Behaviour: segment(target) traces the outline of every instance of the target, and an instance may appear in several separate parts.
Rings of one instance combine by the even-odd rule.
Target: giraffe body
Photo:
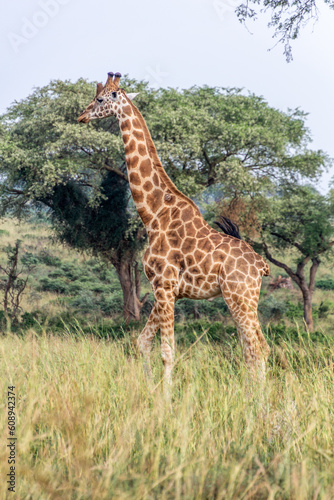
[[[247,243],[234,237],[217,232],[206,223],[195,203],[177,189],[163,168],[143,117],[131,101],[131,97],[118,87],[120,74],[109,73],[106,85],[98,84],[97,93],[93,101],[80,116],[78,120],[86,123],[92,119],[115,115],[118,119],[124,143],[129,183],[135,205],[148,233],[149,244],[143,259],[144,271],[152,286],[155,302],[147,323],[138,339],[138,345],[143,356],[146,373],[150,376],[151,372],[149,357],[153,338],[160,327],[162,356],[165,367],[166,388],[170,383],[174,357],[174,301],[184,297],[195,299],[209,299],[222,295],[236,324],[246,363],[251,369],[263,373],[269,350],[257,318],[257,309],[262,276],[270,274],[268,264]]]

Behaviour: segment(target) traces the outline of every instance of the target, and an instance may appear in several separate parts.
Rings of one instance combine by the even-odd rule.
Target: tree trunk
[[[131,321],[140,321],[141,306],[140,302],[137,297],[136,288],[135,276],[134,269],[134,261],[133,263],[127,254],[120,262],[113,263],[120,281],[121,286],[123,294],[123,302],[124,316],[126,320],[127,324]]]
[[[302,291],[303,295],[304,309],[304,319],[306,327],[309,332],[313,332],[313,327],[312,306],[312,293],[307,289],[303,290]]]

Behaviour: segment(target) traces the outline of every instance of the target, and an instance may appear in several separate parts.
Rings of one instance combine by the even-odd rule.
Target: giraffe
[[[78,121],[83,123],[114,115],[118,120],[124,144],[129,184],[136,208],[146,228],[149,244],[143,258],[144,271],[152,287],[155,301],[146,325],[136,341],[143,358],[146,375],[151,380],[150,353],[153,339],[159,328],[161,335],[161,351],[164,368],[164,386],[167,393],[170,387],[175,354],[174,333],[174,305],[179,298],[210,299],[222,295],[236,325],[245,361],[252,377],[265,378],[265,363],[270,350],[261,330],[257,315],[257,309],[262,276],[269,276],[269,267],[263,258],[254,251],[250,245],[236,237],[218,232],[206,223],[195,203],[177,189],[163,168],[143,116],[131,100],[138,94],[127,94],[119,87],[120,73],[109,72],[105,86],[98,84],[95,98],[79,116]]]

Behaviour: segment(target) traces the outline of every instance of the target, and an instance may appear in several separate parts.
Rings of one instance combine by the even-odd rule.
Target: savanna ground
[[[17,225],[11,219],[2,226],[1,249],[19,238],[22,242],[21,263],[35,264],[22,305],[24,312],[19,325],[12,328],[5,324],[0,344],[1,420],[1,442],[6,443],[8,435],[7,418],[7,387],[14,385],[16,394],[17,444],[16,493],[9,493],[4,479],[0,485],[0,498],[34,499],[165,499],[219,498],[224,499],[330,499],[334,498],[334,392],[334,346],[332,305],[334,293],[330,288],[333,270],[323,267],[317,280],[328,288],[317,288],[314,298],[315,334],[304,334],[300,313],[300,298],[297,290],[268,293],[268,282],[264,281],[261,303],[264,330],[272,349],[269,360],[266,385],[251,387],[233,327],[221,302],[204,303],[195,312],[187,302],[181,303],[177,312],[177,352],[172,399],[168,404],[162,395],[162,366],[157,337],[152,354],[155,389],[152,393],[147,389],[140,359],[135,346],[139,325],[124,326],[120,318],[121,294],[113,272],[89,256],[80,255],[51,241],[47,227],[38,223]],[[1,478],[9,472],[6,444],[1,447]],[[274,276],[281,273],[273,269]]]

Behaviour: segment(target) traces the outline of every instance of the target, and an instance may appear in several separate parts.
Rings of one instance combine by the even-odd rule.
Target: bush
[[[189,299],[182,299],[176,302],[175,309],[175,316],[177,321],[184,320],[196,320],[204,317],[209,318],[213,321],[221,320],[221,317],[228,314],[228,309],[226,304],[224,300],[220,297],[212,301],[203,300],[197,301]]]
[[[40,279],[40,284],[41,284],[39,288],[41,291],[47,291],[54,292],[62,294],[68,294],[69,292],[69,286],[65,279],[60,277],[54,279],[47,277]]]
[[[27,252],[23,254],[21,258],[21,263],[26,266],[29,267],[31,267],[37,265],[40,261],[39,257],[36,255],[30,252]]]
[[[334,290],[334,279],[330,278],[323,278],[323,279],[316,281],[316,287],[325,290]]]
[[[44,264],[48,266],[52,266],[57,267],[55,266],[60,266],[61,262],[61,259],[57,257],[51,255],[48,250],[44,250],[40,253],[39,257],[39,261]]]
[[[260,302],[259,307],[259,311],[262,315],[264,320],[268,322],[273,320],[276,321],[280,320],[287,313],[288,309],[288,303],[277,297],[273,294],[270,294],[267,298]]]

